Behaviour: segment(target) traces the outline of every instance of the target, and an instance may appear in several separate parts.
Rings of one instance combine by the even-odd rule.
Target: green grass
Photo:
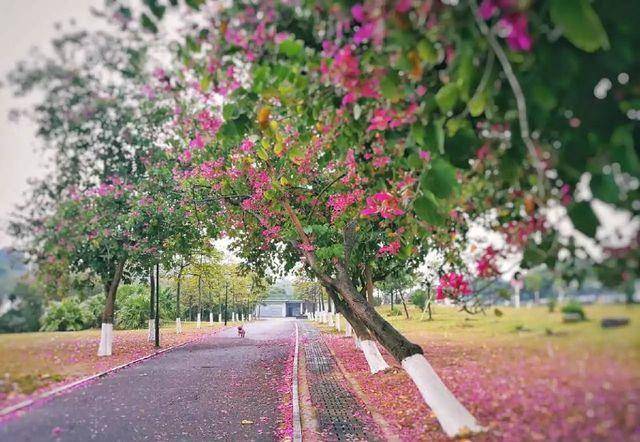
[[[586,349],[594,351],[611,351],[640,362],[640,306],[614,305],[584,305],[587,321],[575,323],[563,323],[561,314],[557,308],[555,313],[549,313],[546,307],[519,308],[498,307],[503,316],[497,316],[492,308],[483,313],[471,315],[452,307],[436,305],[434,309],[433,320],[420,320],[421,312],[416,308],[410,308],[411,319],[407,320],[404,316],[387,316],[390,308],[386,306],[378,309],[388,321],[409,338],[417,341],[422,344],[431,340],[446,340],[452,343],[513,346],[538,347],[550,342],[562,349]],[[622,316],[630,318],[630,324],[624,327],[605,329],[601,328],[600,321],[603,317]]]

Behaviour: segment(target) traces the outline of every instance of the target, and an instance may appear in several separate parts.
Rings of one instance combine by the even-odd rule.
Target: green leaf
[[[445,137],[443,125],[444,123],[444,119],[440,119],[430,123],[426,128],[425,137],[425,144],[428,149],[443,154],[444,152],[444,145]]]
[[[450,112],[454,108],[457,103],[459,96],[458,85],[450,83],[445,85],[436,93],[435,98],[436,102],[442,113],[446,113]]]
[[[437,49],[434,44],[430,41],[426,39],[423,39],[417,43],[417,50],[419,55],[422,60],[428,63],[432,64],[436,64],[439,60],[439,54]]]
[[[402,98],[403,94],[399,87],[401,83],[398,77],[394,74],[390,74],[383,78],[380,84],[380,89],[383,96],[391,101],[395,101]]]
[[[573,223],[575,228],[589,237],[594,237],[598,226],[598,220],[591,207],[588,202],[580,202],[572,205],[568,211],[569,216]]]
[[[431,193],[425,193],[425,195],[418,198],[414,201],[413,207],[414,211],[418,218],[432,225],[441,225],[444,223],[444,219],[440,213],[435,199]]]
[[[263,147],[260,147],[257,151],[257,153],[258,157],[264,161],[268,160],[269,157],[267,152],[266,151]]]
[[[593,52],[599,49],[609,49],[609,40],[600,19],[588,0],[551,0],[550,13],[552,21],[563,30],[563,35],[575,46],[587,52]]]
[[[205,3],[205,0],[185,0],[185,2],[187,5],[193,9],[197,10],[199,9],[201,5]]]
[[[303,48],[303,44],[299,41],[295,41],[291,39],[287,39],[280,43],[279,50],[283,54],[290,58],[294,58],[302,52]]]
[[[459,184],[456,178],[456,170],[448,161],[439,158],[431,161],[431,168],[421,177],[421,187],[424,192],[431,191],[437,198],[446,198],[459,189]]]
[[[486,95],[483,91],[474,96],[469,100],[468,105],[469,112],[473,117],[477,117],[483,114],[487,101]]]
[[[602,201],[614,204],[619,201],[619,192],[618,187],[612,175],[610,174],[600,174],[592,176],[590,186],[594,196]]]
[[[153,33],[157,33],[158,29],[156,25],[152,20],[147,14],[143,13],[141,16],[140,21],[141,19],[141,25],[147,30]]]

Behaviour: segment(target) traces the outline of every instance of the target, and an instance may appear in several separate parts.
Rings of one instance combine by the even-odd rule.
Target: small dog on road
[[[244,338],[245,336],[246,331],[244,329],[242,325],[241,325],[237,327],[238,332],[238,336],[241,338]]]

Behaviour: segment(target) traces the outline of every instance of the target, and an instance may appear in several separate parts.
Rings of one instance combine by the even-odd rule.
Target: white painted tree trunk
[[[182,333],[182,327],[181,320],[180,318],[176,318],[176,333]]]
[[[201,313],[198,313],[197,316],[197,322],[196,326],[197,328],[201,328]]]
[[[520,308],[520,288],[518,287],[515,288],[514,299],[514,307],[516,308]]]
[[[470,413],[456,398],[444,384],[423,355],[416,354],[402,360],[402,366],[418,388],[424,400],[434,413],[448,437],[464,436],[470,433],[480,432],[484,430]]]
[[[222,315],[220,312],[218,315],[218,322],[221,323],[222,321]]]
[[[335,322],[335,326],[337,331],[341,331],[341,319],[339,314],[336,314]]]
[[[155,341],[155,318],[151,318],[153,319],[149,319],[148,324],[148,341]]]
[[[241,321],[244,322],[245,322],[245,316],[243,312],[241,316]]]
[[[248,317],[249,322],[251,322],[253,319],[253,315],[251,314],[249,314]]]
[[[354,342],[355,346],[357,349],[361,349],[361,342],[357,335],[354,334],[353,339],[354,337]]]
[[[213,325],[213,313],[211,312],[210,311],[209,320],[210,325]]]
[[[351,324],[347,321],[346,320],[346,325],[345,336],[350,337],[352,336],[352,328]]]
[[[101,328],[101,336],[97,356],[112,356],[113,329],[113,324],[106,323],[102,323]]]
[[[384,359],[381,354],[374,340],[364,340],[360,342],[360,347],[364,354],[370,368],[371,373],[375,374],[380,371],[387,369],[389,366]]]

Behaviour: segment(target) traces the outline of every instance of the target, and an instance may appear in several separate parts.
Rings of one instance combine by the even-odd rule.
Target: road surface
[[[238,338],[234,328],[119,371],[27,410],[24,415],[0,425],[0,441],[128,441],[132,440],[187,441],[216,440],[247,441],[270,441],[276,439],[276,432],[284,417],[278,408],[283,396],[278,391],[284,384],[284,373],[293,344],[294,320],[273,319],[253,322],[245,326],[247,333],[244,339]]]

